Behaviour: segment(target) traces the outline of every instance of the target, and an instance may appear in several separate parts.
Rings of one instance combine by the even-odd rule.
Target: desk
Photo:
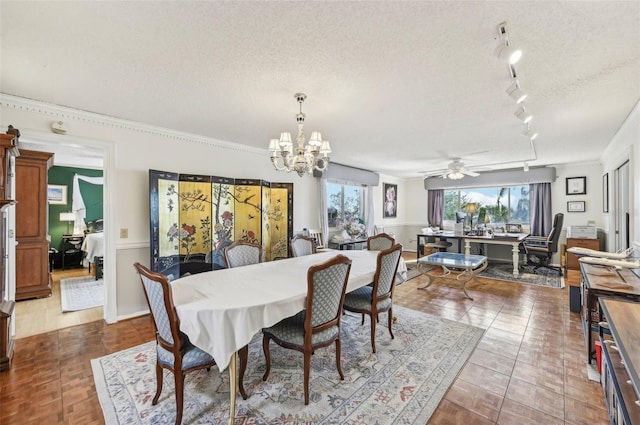
[[[605,399],[610,417],[617,415],[617,424],[640,424],[640,408],[636,401],[640,398],[640,348],[637,343],[640,339],[640,304],[606,299],[601,299],[600,304],[609,325],[614,341],[602,341],[603,385],[605,392]],[[606,344],[615,342],[611,345]]]
[[[488,265],[487,256],[458,254],[458,253],[438,252],[418,259],[418,270],[425,275],[429,279],[427,284],[417,289],[426,289],[435,280],[432,278],[452,279],[461,283],[464,294],[469,298],[473,300],[468,294],[466,290],[466,283],[473,279],[478,273],[486,269]],[[441,274],[433,274],[430,272],[439,267],[443,270]]]
[[[271,326],[283,319],[304,310],[307,291],[307,271],[311,266],[325,261],[340,253],[333,251],[240,267],[212,271],[183,277],[172,282],[172,292],[176,309],[181,321],[180,328],[189,338],[193,344],[212,355],[221,372],[229,365],[230,387],[230,425],[234,424],[236,391],[236,352],[247,345],[255,334],[265,327]],[[366,285],[373,281],[377,260],[378,251],[351,250],[340,252],[353,260],[348,282],[347,292]]]
[[[355,250],[362,249],[366,248],[367,239],[353,239],[351,240],[346,240],[338,242],[332,240],[328,243],[329,248],[340,250]]]
[[[421,249],[425,242],[421,243],[421,239],[426,241],[429,238],[440,238],[441,240],[452,239],[457,239],[457,252],[462,254],[462,239],[465,237],[462,235],[457,235],[452,231],[440,231],[438,232],[434,232],[430,234],[418,233],[416,238],[417,242],[416,257],[418,259],[422,256]]]
[[[519,277],[519,244],[529,235],[524,233],[515,233],[513,234],[501,234],[490,236],[464,236],[465,248],[465,254],[469,255],[470,253],[471,243],[493,244],[500,245],[512,245],[512,253],[513,273],[514,277]]]

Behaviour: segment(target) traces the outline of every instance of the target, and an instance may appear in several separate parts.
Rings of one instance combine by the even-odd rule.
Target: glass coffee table
[[[465,295],[472,300],[474,299],[467,293],[465,285],[479,273],[487,268],[488,264],[488,260],[486,256],[478,255],[469,255],[447,252],[438,252],[433,254],[419,258],[417,261],[418,270],[427,277],[429,283],[417,289],[425,289],[431,285],[433,281],[439,278],[459,281],[462,285],[462,289]]]

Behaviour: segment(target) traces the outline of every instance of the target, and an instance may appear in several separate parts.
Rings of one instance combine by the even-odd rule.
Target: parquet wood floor
[[[466,299],[456,284],[435,283],[426,290],[417,290],[425,278],[419,277],[396,287],[395,304],[487,329],[485,334],[428,423],[437,425],[482,424],[557,424],[572,425],[608,423],[602,392],[598,383],[588,380],[584,360],[584,342],[578,313],[568,312],[568,288],[556,289],[484,279],[469,283],[468,290],[475,300]],[[108,325],[101,320],[17,339],[12,366],[8,372],[0,373],[0,425],[21,424],[100,424],[104,421],[95,390],[90,364],[90,359],[118,351],[153,339],[153,328],[149,315]],[[579,275],[571,273],[568,279],[578,281]],[[407,258],[415,258],[409,252]]]

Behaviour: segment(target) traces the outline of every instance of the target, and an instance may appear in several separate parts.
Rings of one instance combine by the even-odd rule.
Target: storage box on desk
[[[567,238],[584,239],[597,239],[597,230],[596,226],[588,226],[568,226],[567,231]]]

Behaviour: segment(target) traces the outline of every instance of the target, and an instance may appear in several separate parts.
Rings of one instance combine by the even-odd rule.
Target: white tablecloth
[[[172,282],[172,290],[175,306],[181,321],[180,328],[190,339],[193,344],[212,355],[221,371],[227,367],[233,353],[247,344],[262,328],[270,326],[304,309],[307,290],[307,272],[310,266],[321,263],[339,254],[345,255],[353,260],[348,282],[347,292],[372,282],[376,266],[377,251],[334,251],[235,268],[212,271],[184,277]]]

